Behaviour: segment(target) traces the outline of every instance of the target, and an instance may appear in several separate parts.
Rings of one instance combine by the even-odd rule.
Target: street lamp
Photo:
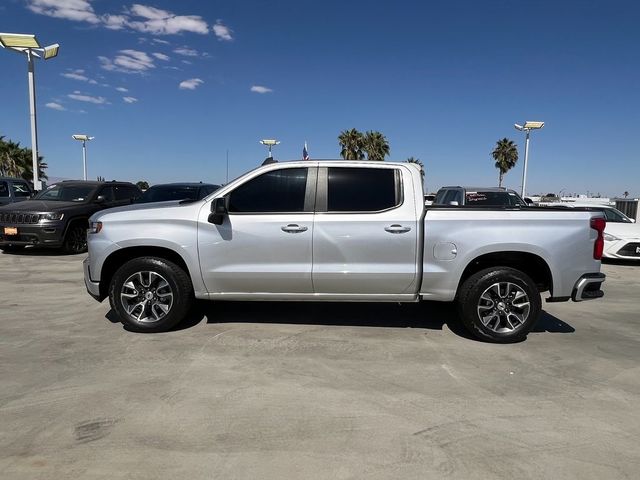
[[[76,134],[71,136],[73,139],[82,142],[83,154],[83,166],[84,180],[87,181],[87,172],[86,149],[86,142],[94,139],[95,137],[84,134]]]
[[[542,129],[544,126],[544,122],[536,121],[526,121],[524,125],[514,124],[514,126],[517,130],[526,132],[525,155],[525,161],[524,165],[521,195],[524,198],[526,194],[526,179],[528,159],[529,145],[529,138],[531,130]]]
[[[264,140],[260,140],[260,143],[268,147],[268,158],[272,158],[272,147],[277,145],[280,144],[280,141],[273,139],[262,139]]]
[[[28,77],[30,104],[31,139],[33,172],[33,186],[35,190],[41,190],[41,184],[38,174],[37,119],[36,114],[35,89],[34,57],[46,60],[56,57],[59,50],[59,43],[44,47],[39,43],[34,34],[0,33],[0,46],[18,53],[24,54],[27,58],[28,62]]]

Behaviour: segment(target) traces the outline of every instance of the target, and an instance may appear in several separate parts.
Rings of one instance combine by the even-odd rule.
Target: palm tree
[[[503,140],[498,140],[495,148],[492,153],[493,158],[495,161],[495,166],[499,171],[499,187],[502,187],[503,176],[512,168],[514,167],[518,159],[518,153],[517,146],[513,141],[506,138],[501,139]]]
[[[27,180],[31,180],[33,176],[32,159],[32,149],[21,147],[19,142],[14,142],[10,140],[6,141],[0,135],[0,174],[20,178]],[[48,178],[44,170],[46,163],[43,162],[43,157],[38,155],[39,177],[43,179]]]
[[[420,167],[420,171],[423,184],[424,184],[425,172],[424,166],[423,162],[419,159],[412,156],[405,161],[408,163],[412,163],[416,164]]]
[[[377,131],[367,131],[364,137],[363,145],[363,149],[367,154],[367,159],[374,161],[384,161],[385,157],[389,155],[390,151],[389,143],[384,135]]]
[[[338,137],[339,144],[342,148],[340,154],[343,159],[348,160],[364,160],[363,143],[363,134],[354,128],[350,130],[342,131]]]

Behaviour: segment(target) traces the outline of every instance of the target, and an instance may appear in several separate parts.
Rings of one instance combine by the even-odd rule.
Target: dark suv
[[[86,234],[89,216],[102,209],[130,204],[142,194],[136,185],[126,182],[64,181],[55,184],[42,191],[33,199],[0,207],[0,250],[8,251],[21,249],[28,245],[48,247],[61,247],[68,253],[81,253],[86,251]]]
[[[4,177],[0,177],[0,206],[6,205],[12,203],[24,201],[29,199],[33,193],[28,183],[24,180],[16,178]]]

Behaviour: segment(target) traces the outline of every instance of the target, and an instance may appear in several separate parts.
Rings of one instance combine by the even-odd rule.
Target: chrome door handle
[[[406,227],[398,224],[394,224],[387,227],[385,227],[385,231],[396,234],[409,232],[411,229],[411,227]]]
[[[300,226],[296,224],[289,224],[281,227],[281,230],[288,233],[297,233],[304,232],[308,230],[308,227],[304,226]]]

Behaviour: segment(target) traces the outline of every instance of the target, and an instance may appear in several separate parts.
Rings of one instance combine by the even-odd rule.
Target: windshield
[[[170,186],[156,186],[152,187],[143,193],[143,195],[138,199],[136,203],[144,203],[168,201],[189,199],[190,200],[194,200],[198,199],[198,186]]]
[[[487,191],[483,192],[477,191],[479,192],[466,192],[466,205],[491,206],[526,206],[526,203],[520,199],[518,195],[512,192]]]
[[[49,187],[37,195],[36,199],[41,200],[51,201],[82,202],[88,200],[92,195],[97,186],[93,185],[77,185],[54,184]]]

